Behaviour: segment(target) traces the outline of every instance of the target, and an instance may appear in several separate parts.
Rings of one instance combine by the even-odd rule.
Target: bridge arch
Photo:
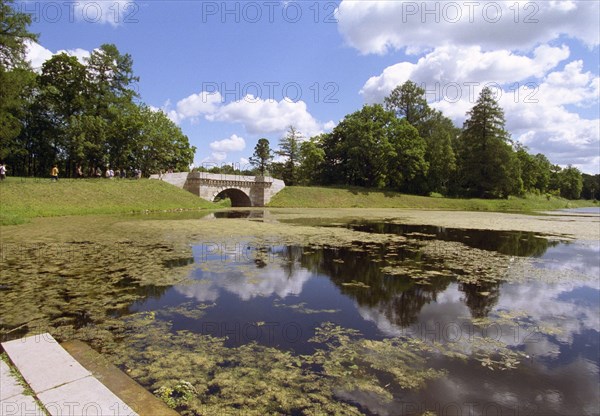
[[[220,199],[229,198],[231,201],[232,207],[251,207],[252,205],[251,198],[247,193],[242,190],[235,188],[227,188],[225,189],[221,189],[213,195],[213,202],[214,202]]]

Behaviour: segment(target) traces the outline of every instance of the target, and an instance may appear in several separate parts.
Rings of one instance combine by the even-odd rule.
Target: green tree
[[[136,168],[142,170],[143,174],[147,175],[171,168],[177,171],[188,171],[194,156],[195,148],[190,146],[188,138],[184,135],[179,127],[174,123],[161,111],[155,111],[145,106],[131,107],[131,113],[127,115],[123,122],[129,130],[128,140],[124,140],[123,146],[116,151],[109,149],[109,158],[108,163],[112,166],[119,167]]]
[[[505,121],[503,111],[494,98],[491,90],[486,87],[482,91],[475,105],[467,114],[459,144],[460,160],[459,165],[460,171],[459,175],[463,192],[470,196],[489,198],[507,197],[511,194],[520,193],[521,185],[518,162],[510,144],[508,132],[504,129]]]
[[[426,91],[410,80],[397,87],[384,100],[386,109],[394,112],[398,118],[404,118],[421,133],[421,128],[431,115],[431,111],[424,96]]]
[[[42,71],[39,79],[42,97],[41,98],[46,106],[51,106],[49,110],[60,122],[65,123],[69,117],[83,112],[86,97],[85,94],[87,89],[86,70],[85,65],[81,64],[76,57],[70,56],[65,53],[53,56],[42,65]]]
[[[24,113],[27,109],[29,96],[28,90],[32,85],[35,78],[25,60],[26,42],[36,40],[37,36],[27,30],[32,18],[27,14],[19,12],[13,6],[15,1],[9,0],[0,0],[0,159],[5,160],[9,155],[16,156],[14,152],[19,152],[20,147],[15,140],[22,130]]]
[[[456,157],[453,144],[455,139],[459,136],[460,130],[454,126],[453,122],[438,111],[432,110],[430,116],[421,128],[421,135],[425,141],[426,145],[425,159],[428,163],[429,167],[426,179],[426,186],[424,191],[429,192],[436,192],[444,194],[448,193],[450,186],[450,181],[454,178],[457,167]]]
[[[452,141],[458,136],[459,132],[450,119],[446,117],[440,112],[430,108],[425,97],[425,90],[410,80],[396,87],[385,100],[386,108],[395,112],[396,116],[407,121],[411,125],[416,128],[420,136],[425,140],[426,146],[425,158],[429,165],[427,175],[423,174],[417,175],[412,179],[408,190],[415,193],[426,194],[433,191],[447,194],[450,179],[454,176],[456,168],[456,159]]]
[[[13,0],[0,0],[0,67],[9,70],[25,64],[26,41],[36,41],[38,36],[28,31],[28,27],[31,23],[31,16],[25,13],[20,12],[15,9]]]
[[[539,153],[534,156],[536,169],[536,173],[535,188],[541,193],[545,193],[548,189],[550,182],[550,178],[552,165],[545,155]]]
[[[524,191],[531,192],[545,193],[548,188],[551,170],[550,172],[551,165],[547,158],[542,154],[532,155],[528,153],[526,147],[518,145],[516,151],[516,155],[519,163],[522,182]]]
[[[255,147],[253,155],[249,160],[251,164],[257,168],[261,176],[264,176],[270,164],[273,157],[269,141],[265,138],[261,138]]]
[[[537,168],[538,168],[535,157],[528,153],[526,147],[518,146],[516,150],[516,154],[520,167],[521,177],[523,184],[523,190],[526,192],[532,192],[536,190],[537,177],[538,173]]]
[[[570,165],[561,171],[560,171],[559,175],[560,187],[560,193],[563,198],[570,199],[578,199],[580,198],[583,186],[583,181],[581,172],[576,168]]]
[[[362,109],[345,117],[333,130],[330,134],[325,135],[323,143],[325,154],[325,179],[327,183],[371,187],[384,187],[387,180],[387,163],[394,152],[393,148],[388,139],[388,128],[396,119],[394,113],[387,111],[380,105],[365,105]]]
[[[424,159],[425,143],[418,133],[406,120],[399,120],[393,112],[385,110],[381,105],[366,105],[361,110],[347,116],[328,134],[321,136],[325,158],[323,179],[325,183],[384,188],[390,186],[397,188],[405,188],[408,182],[417,175],[426,173],[427,165]]]
[[[283,180],[285,170],[285,166],[284,163],[280,162],[270,162],[268,166],[269,175],[274,178]]]
[[[325,153],[320,142],[322,136],[318,136],[316,137],[304,142],[300,146],[299,184],[304,185],[313,185],[321,183],[325,158]]]
[[[67,176],[74,172],[76,164],[84,158],[85,136],[72,131],[74,122],[83,114],[85,108],[87,84],[85,66],[74,57],[64,53],[53,56],[42,65],[42,71],[38,81],[40,89],[35,107],[38,120],[44,127],[40,133],[40,137],[52,145],[52,154],[45,155],[45,169],[60,158],[65,163],[64,170]]]
[[[11,174],[27,174],[30,158],[29,148],[33,147],[31,130],[34,122],[32,114],[34,98],[37,93],[37,75],[33,72],[26,68],[16,68],[6,72],[0,67],[0,161],[6,161],[10,166]]]
[[[302,136],[298,130],[293,126],[289,126],[287,133],[280,141],[279,146],[279,150],[275,153],[286,158],[284,164],[283,179],[286,184],[290,186],[296,185],[298,181],[298,166],[300,159],[300,145],[302,138]]]
[[[560,196],[561,184],[561,174],[562,168],[557,165],[551,165],[550,168],[549,182],[548,189],[550,193],[556,196]]]
[[[81,145],[81,149],[77,148],[77,156],[79,156],[79,152],[83,153],[81,160],[85,170],[89,173],[91,169],[95,169],[99,167],[104,167],[110,163],[109,156],[108,137],[108,133],[111,128],[110,122],[104,118],[99,116],[86,113],[71,118],[69,133],[73,139],[73,142]],[[78,164],[81,161],[77,160]]]
[[[101,109],[107,102],[113,102],[117,99],[123,99],[127,101],[140,96],[133,87],[135,83],[139,81],[139,77],[135,76],[133,70],[133,60],[130,54],[121,54],[117,47],[113,44],[102,44],[99,49],[95,49],[87,60],[88,76],[92,87],[91,91]]]
[[[425,178],[429,168],[429,163],[425,160],[427,146],[424,140],[419,134],[417,130],[404,119],[400,120],[395,119],[389,126],[389,141],[392,146],[393,152],[389,154],[389,159],[387,163],[387,186],[400,190],[420,193],[422,190],[421,186],[413,187],[413,181],[417,178]]]
[[[586,174],[582,174],[583,186],[581,196],[582,198],[590,200],[600,200],[600,174],[592,175]]]

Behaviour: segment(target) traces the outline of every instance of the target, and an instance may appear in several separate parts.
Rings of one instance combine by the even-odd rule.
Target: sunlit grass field
[[[183,190],[163,182],[154,180],[62,179],[53,183],[49,179],[9,177],[0,184],[0,225],[22,224],[32,218],[53,216],[113,214],[152,211],[214,209],[228,206],[228,200],[217,204],[211,203]],[[450,210],[531,212],[535,211],[595,206],[592,201],[571,201],[560,198],[535,195],[529,195],[524,198],[511,197],[505,200],[466,199],[418,196],[364,188],[286,187],[271,200],[269,207],[280,208],[396,208]]]
[[[100,214],[109,214],[186,209],[218,208],[219,205],[208,202],[186,191],[160,181],[143,179],[138,180],[128,179],[61,179],[57,182],[51,182],[50,179],[9,177],[0,183],[0,225],[20,224],[36,217]]]
[[[397,208],[451,210],[480,211],[502,211],[525,212],[594,206],[598,206],[591,201],[578,200],[574,201],[560,198],[537,195],[528,195],[522,198],[515,197],[494,200],[484,199],[447,198],[439,196],[432,196],[428,197],[404,194],[396,192],[376,190],[365,188],[297,187],[286,187],[271,200],[269,206],[274,207],[307,208]]]

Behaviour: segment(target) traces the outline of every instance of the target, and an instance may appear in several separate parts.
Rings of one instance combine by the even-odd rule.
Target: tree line
[[[34,72],[25,58],[26,42],[36,40],[37,36],[29,32],[30,16],[15,10],[11,0],[0,0],[0,160],[8,165],[13,175],[28,176],[46,176],[55,163],[61,168],[61,175],[74,176],[79,168],[85,175],[108,166],[118,169],[138,169],[147,174],[167,169],[186,170],[193,161],[195,150],[181,130],[161,111],[155,111],[139,101],[139,95],[134,88],[138,80],[133,71],[133,58],[128,54],[122,54],[115,45],[105,44],[96,49],[82,63],[76,58],[65,53],[55,55],[45,62],[39,72]]]
[[[600,175],[585,175],[572,165],[565,168],[554,165],[541,153],[531,154],[526,147],[512,141],[505,127],[504,113],[488,87],[483,89],[461,128],[457,128],[450,119],[428,105],[424,90],[410,80],[396,87],[384,101],[384,105],[366,105],[360,110],[348,115],[329,133],[322,134],[307,140],[292,126],[280,141],[278,151],[272,152],[268,138],[260,139],[250,160],[260,173],[267,171],[291,185],[355,186],[393,190],[424,195],[435,193],[451,196],[490,198],[506,198],[511,195],[519,196],[531,193],[575,199],[600,199]],[[283,156],[283,162],[273,162],[274,155]]]
[[[500,198],[532,192],[575,199],[579,198],[600,199],[600,176],[585,175],[572,166],[564,168],[552,164],[543,154],[530,154],[527,148],[513,142],[505,129],[504,113],[488,88],[483,90],[461,129],[440,112],[429,107],[423,90],[410,80],[394,89],[381,105],[368,105],[344,118],[331,132],[307,139],[292,125],[274,153],[267,138],[260,139],[250,160],[258,174],[269,173],[291,185],[361,186],[419,194],[437,193],[452,196]],[[139,79],[133,72],[133,58],[128,54],[122,54],[114,44],[103,44],[82,62],[64,53],[52,56],[37,73],[25,59],[26,42],[36,40],[38,36],[29,32],[30,16],[14,9],[12,0],[0,0],[0,162],[8,165],[12,175],[47,176],[52,166],[57,163],[63,176],[74,176],[79,170],[88,174],[108,166],[122,170],[140,170],[147,174],[169,169],[185,172],[193,161],[195,150],[179,127],[161,111],[154,111],[141,102],[135,87]],[[275,153],[282,161],[273,163]]]

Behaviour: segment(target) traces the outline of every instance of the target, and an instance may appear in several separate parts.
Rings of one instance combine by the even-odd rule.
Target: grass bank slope
[[[303,208],[394,208],[427,209],[461,210],[468,211],[503,211],[528,212],[590,206],[598,206],[590,201],[572,201],[553,197],[548,200],[545,196],[529,195],[524,198],[511,197],[505,200],[469,199],[417,196],[388,191],[374,190],[366,188],[295,187],[287,187],[275,195],[269,204],[270,207]]]
[[[20,224],[34,217],[42,217],[72,215],[109,214],[182,209],[217,208],[218,206],[176,187],[160,181],[143,179],[139,180],[129,180],[87,179],[80,180],[62,179],[57,182],[52,182],[48,179],[24,178],[10,177],[0,183],[0,225]]]

